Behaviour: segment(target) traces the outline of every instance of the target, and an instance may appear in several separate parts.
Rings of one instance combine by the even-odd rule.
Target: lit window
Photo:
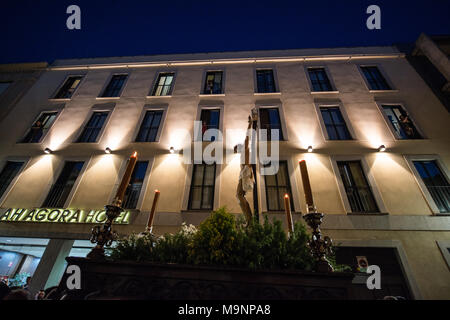
[[[202,125],[201,131],[202,133],[202,137],[208,129],[219,129],[220,110],[216,109],[203,109],[201,112],[201,120],[200,118]],[[206,138],[203,138],[203,141],[215,141],[217,137],[213,136],[209,139],[211,140],[206,140]],[[201,139],[198,140],[201,141]]]
[[[153,96],[164,96],[171,95],[174,76],[174,73],[160,73],[152,93]]]
[[[24,138],[21,142],[24,143],[39,143],[51,127],[55,120],[58,113],[56,112],[43,112],[34,123]]]
[[[204,88],[203,94],[222,94],[223,92],[222,86],[223,72],[221,71],[211,71],[206,73],[205,83]]]
[[[383,105],[383,110],[391,124],[398,138],[403,139],[421,139],[422,137],[418,132],[410,118],[406,113],[401,106],[397,105]]]
[[[74,92],[77,88],[81,81],[83,77],[84,76],[69,76],[63,85],[55,96],[55,99],[66,99],[71,98]]]

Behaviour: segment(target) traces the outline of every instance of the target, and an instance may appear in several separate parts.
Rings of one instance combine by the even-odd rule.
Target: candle
[[[146,231],[148,232],[152,232],[152,228],[153,224],[154,216],[156,209],[157,203],[160,195],[160,191],[159,190],[155,190],[155,194],[151,210],[147,224]]]
[[[291,211],[290,206],[290,202],[289,195],[285,193],[284,198],[285,208],[286,216],[288,227],[289,232],[291,235],[294,231],[294,230]]]
[[[127,167],[116,194],[114,201],[115,205],[121,206],[124,196],[132,175],[135,165],[137,161],[137,152],[134,152],[132,156],[129,158]]]
[[[309,178],[306,163],[306,161],[304,160],[299,161],[302,179],[305,196],[306,203],[307,205],[307,209],[308,213],[311,212],[315,211],[315,210],[312,193]]]

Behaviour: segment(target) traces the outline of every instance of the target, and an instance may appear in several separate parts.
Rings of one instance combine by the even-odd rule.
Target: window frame
[[[362,215],[366,216],[377,215],[387,215],[388,213],[387,209],[384,203],[381,193],[371,172],[370,167],[367,162],[365,156],[355,155],[331,155],[330,159],[334,174],[337,184],[341,200],[343,207],[347,214],[348,215]],[[360,161],[361,167],[370,188],[376,204],[378,208],[379,212],[353,212],[350,205],[348,198],[340,173],[337,162],[339,161]]]
[[[54,101],[68,101],[72,100],[72,99],[78,91],[80,87],[83,83],[86,77],[86,74],[69,74],[65,76],[65,77],[61,84],[60,84],[50,97],[49,100]],[[82,77],[79,84],[73,92],[70,98],[56,98],[56,96],[62,88],[66,82],[70,77],[78,77]]]
[[[294,164],[296,162],[290,157],[280,156],[278,161],[285,161],[287,164],[288,177],[290,185],[292,197],[292,202],[294,206],[291,209],[293,213],[301,213],[301,202],[299,197],[297,181],[295,178],[295,172],[296,172]],[[257,188],[260,190],[259,195],[259,207],[262,213],[276,214],[277,213],[284,212],[284,208],[282,211],[269,211],[267,205],[267,195],[266,190],[265,176],[260,174],[260,168],[264,166],[262,164],[258,164],[257,170],[257,180],[258,184]]]
[[[221,96],[225,96],[226,88],[225,86],[226,82],[226,68],[222,68],[218,69],[205,69],[203,70],[202,79],[199,96],[208,97]],[[222,72],[222,88],[221,93],[217,94],[213,94],[205,93],[204,88],[205,90],[207,76],[208,72]]]
[[[0,195],[0,208],[6,200],[9,194],[12,190],[20,177],[22,173],[28,166],[30,159],[30,157],[17,157],[11,156],[13,157],[7,157],[0,161],[0,172],[2,172],[8,162],[23,162],[23,164],[19,170],[16,175],[11,181],[9,185],[5,190],[3,194],[4,195]]]
[[[340,93],[337,89],[330,71],[327,65],[304,65],[304,69],[306,77],[308,82],[309,88],[311,94],[329,94]],[[326,76],[327,76],[331,86],[331,90],[329,91],[314,91],[314,89],[309,72],[309,69],[321,69],[319,68],[324,69]]]
[[[148,161],[147,169],[144,178],[142,186],[138,200],[135,209],[125,209],[129,211],[133,210],[142,211],[142,209],[146,194],[148,189],[150,176],[153,170],[153,166],[155,157],[153,156],[139,156],[138,161]],[[128,162],[128,157],[124,157],[116,178],[115,182],[110,194],[108,203],[112,203],[121,182],[123,176],[126,170]]]
[[[277,95],[281,94],[281,90],[279,84],[277,70],[276,65],[269,65],[265,66],[261,66],[255,67],[253,73],[254,77],[254,95]],[[258,88],[257,73],[259,71],[263,71],[265,70],[272,70],[273,78],[274,76],[274,81],[275,91],[271,92],[258,92]]]
[[[53,186],[55,184],[63,170],[66,162],[75,161],[73,162],[81,161],[85,162],[84,163],[77,178],[74,183],[70,192],[68,195],[63,207],[64,208],[68,208],[70,205],[85,173],[90,164],[92,157],[69,157],[60,159],[60,163],[56,166],[56,170],[54,170],[51,180],[47,185],[44,191],[39,200],[38,208],[44,208],[43,205]]]
[[[140,115],[135,131],[133,134],[132,138],[131,143],[159,143],[160,139],[166,120],[167,113],[169,108],[167,104],[166,105],[160,104],[156,105],[146,104],[143,108]],[[148,141],[136,141],[136,140],[138,136],[144,119],[147,112],[148,111],[163,111],[163,112],[157,134],[154,141],[146,142]]]
[[[416,168],[413,162],[416,161],[435,161],[439,167],[445,179],[450,183],[450,173],[444,162],[441,159],[439,155],[427,154],[429,155],[404,155],[404,157],[424,197],[425,201],[430,209],[433,215],[440,216],[446,216],[450,215],[450,212],[441,213],[434,201],[434,200]]]
[[[0,83],[8,83],[8,85],[3,92],[0,92],[0,97],[1,97],[5,94],[6,94],[9,89],[10,89],[14,82],[13,80],[9,80],[3,81],[4,80],[0,81]]]
[[[325,141],[349,141],[358,140],[355,131],[353,127],[346,111],[341,101],[315,101],[314,103],[319,122],[323,136]],[[340,139],[334,140],[330,139],[322,114],[321,110],[322,106],[324,108],[337,107],[339,110],[346,126],[350,136],[350,139]]]
[[[281,103],[277,104],[258,104],[254,106],[257,108],[258,114],[258,129],[262,129],[261,124],[260,109],[270,109],[277,108],[279,113],[281,130],[282,131],[283,139],[277,140],[280,142],[285,141],[289,141],[284,111],[283,107]],[[258,131],[258,139],[260,139],[260,136]]]
[[[103,137],[105,130],[108,125],[115,107],[115,103],[108,103],[104,104],[97,104],[90,108],[88,113],[83,122],[78,130],[72,143],[81,144],[98,144]],[[78,141],[83,133],[86,126],[95,112],[108,112],[108,116],[106,118],[102,128],[96,138],[96,142],[80,142]]]
[[[222,169],[223,164],[215,163],[216,166],[215,171],[215,182],[213,198],[213,209],[189,209],[190,201],[190,194],[194,165],[197,163],[190,163],[186,171],[186,180],[184,189],[182,207],[183,211],[192,212],[202,212],[215,210],[219,208],[220,200],[220,186],[221,178],[220,180]]]
[[[390,92],[394,92],[398,91],[390,79],[387,75],[384,70],[379,63],[374,63],[370,64],[358,64],[356,65],[359,72],[362,78],[367,90],[371,93]],[[380,73],[383,77],[390,89],[386,89],[376,90],[370,88],[370,85],[362,69],[364,67],[376,67]]]
[[[203,138],[201,141],[197,141],[196,138],[195,126],[192,130],[193,130],[192,141],[194,142],[198,142],[207,143],[223,141],[224,139],[223,123],[224,121],[224,107],[223,103],[219,103],[215,104],[211,103],[205,104],[200,103],[197,108],[197,112],[195,120],[197,121],[201,121],[201,116],[202,110],[219,110],[219,130],[222,134],[222,136],[220,140],[219,138],[214,141],[203,141]]]
[[[449,270],[450,270],[450,251],[449,253],[450,245],[450,240],[436,240],[436,242],[441,252]]]
[[[409,141],[422,140],[427,139],[420,127],[417,124],[417,123],[414,118],[410,113],[403,102],[385,102],[380,100],[376,100],[375,102],[383,118],[391,133],[394,140],[399,141]],[[406,113],[413,124],[418,133],[420,134],[422,138],[408,139],[402,139],[395,129],[394,128],[391,122],[388,118],[385,112],[383,107],[384,105],[389,106],[400,106],[403,110]]]
[[[147,95],[147,98],[161,98],[172,97],[175,87],[176,82],[177,72],[176,70],[172,71],[162,70],[158,70],[155,74],[150,90]],[[168,73],[173,74],[173,78],[171,87],[169,95],[158,96],[154,95],[153,94],[158,83],[158,80],[161,74],[170,74]]]
[[[120,99],[125,88],[128,83],[128,81],[130,77],[130,72],[113,72],[109,74],[109,75],[101,90],[96,98],[98,100],[118,99]],[[105,97],[103,96],[113,77],[118,75],[125,75],[127,76],[125,81],[119,92],[118,96],[112,97]]]
[[[28,126],[25,132],[21,137],[16,143],[17,144],[38,144],[43,143],[45,139],[48,135],[53,129],[61,114],[64,109],[64,105],[58,105],[57,108],[45,109],[39,112],[39,113]],[[39,141],[40,142],[22,142],[26,136],[27,136],[31,129],[31,128],[36,121],[45,113],[53,113],[56,112],[57,114],[54,121],[53,122],[52,126],[42,135]]]

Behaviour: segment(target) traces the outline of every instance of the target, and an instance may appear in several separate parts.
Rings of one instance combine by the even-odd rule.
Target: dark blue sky
[[[351,46],[386,45],[401,42],[413,42],[422,31],[431,34],[450,34],[450,0],[405,1],[401,0],[380,1],[374,0],[293,1],[277,0],[270,1],[200,0],[186,0],[182,1],[166,0],[115,0],[65,1],[11,0],[0,2],[0,21],[2,33],[1,38],[0,63],[40,61],[52,62],[56,59],[108,56],[118,56],[173,53],[252,50]],[[81,30],[67,30],[66,25],[66,7],[75,3],[81,7]],[[381,30],[367,30],[366,25],[366,7],[372,3],[381,7]]]

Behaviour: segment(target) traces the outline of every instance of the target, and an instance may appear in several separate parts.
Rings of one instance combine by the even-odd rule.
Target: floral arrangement
[[[109,257],[113,260],[142,261],[165,263],[232,266],[254,269],[285,269],[312,270],[314,263],[307,244],[310,237],[301,221],[295,224],[294,231],[289,237],[284,230],[281,221],[277,220],[270,222],[266,215],[262,224],[255,221],[247,225],[242,217],[236,218],[223,207],[215,211],[197,227],[190,225],[182,224],[180,231],[174,234],[166,234],[160,237],[156,237],[149,233],[133,234],[118,241],[117,246],[109,250]],[[329,259],[334,262],[334,256]]]

